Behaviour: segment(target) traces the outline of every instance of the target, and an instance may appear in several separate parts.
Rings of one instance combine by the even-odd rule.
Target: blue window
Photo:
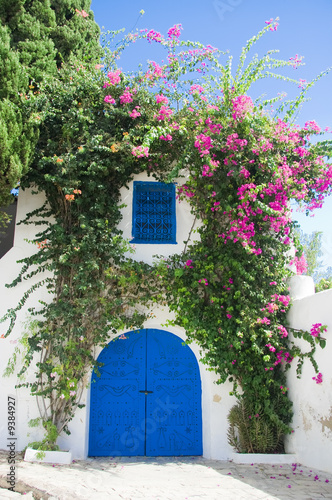
[[[176,244],[176,220],[175,185],[156,182],[145,182],[135,181],[133,189],[133,209],[132,234],[133,238],[132,243],[141,243],[156,244],[160,243],[167,244]]]

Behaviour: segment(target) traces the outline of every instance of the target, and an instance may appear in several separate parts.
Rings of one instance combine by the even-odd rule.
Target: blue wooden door
[[[89,449],[89,456],[145,456],[202,455],[201,387],[199,369],[195,356],[187,345],[182,345],[181,338],[163,330],[149,329],[125,334],[126,339],[118,339],[112,342],[103,350],[97,360],[105,365],[99,369],[101,376],[93,374],[91,386]]]

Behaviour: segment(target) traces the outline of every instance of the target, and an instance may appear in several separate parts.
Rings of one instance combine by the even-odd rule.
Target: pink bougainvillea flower
[[[168,30],[168,38],[179,38],[181,33],[182,27],[182,25],[180,24],[176,24]]]
[[[258,318],[257,321],[258,324],[264,324],[268,325],[272,322],[266,317],[262,318]]]
[[[138,112],[136,108],[138,108],[138,105],[137,107],[130,112],[129,111],[129,116],[134,119],[140,116],[141,116],[141,113],[139,111]]]
[[[115,104],[116,101],[115,100],[111,95],[107,95],[106,97],[105,95],[104,102],[105,102],[109,104]]]
[[[292,57],[288,60],[292,61],[292,64],[293,68],[297,69],[300,64],[301,64],[303,57],[304,56],[298,56],[298,54],[296,54],[295,57]]]
[[[168,98],[165,96],[161,94],[157,94],[156,97],[156,102],[159,103],[168,104]]]
[[[133,101],[132,94],[129,90],[129,86],[128,88],[127,86],[124,92],[120,97],[120,103],[123,104],[129,103]]]
[[[201,283],[205,285],[206,286],[208,286],[208,282],[207,279],[203,278],[199,280],[198,279],[198,283]]]
[[[281,337],[285,337],[284,338],[288,337],[288,333],[287,329],[283,326],[282,325],[278,325],[277,327],[280,332]]]
[[[167,106],[162,105],[159,111],[159,113],[158,115],[154,115],[154,119],[155,118],[159,121],[165,120],[169,119],[172,114],[173,114],[173,110],[170,108],[165,107]]]
[[[324,326],[320,323],[315,323],[317,324],[313,324],[311,329],[310,332],[312,336],[317,337],[318,337],[321,332],[325,332],[326,331],[326,327],[322,327]]]
[[[107,75],[109,79],[109,85],[115,85],[121,82],[120,73],[121,75],[121,70],[119,69],[114,72],[108,72],[108,75]]]
[[[202,93],[204,90],[204,89],[201,85],[197,84],[195,84],[190,87],[190,94],[196,94],[194,93],[198,94]]]
[[[313,119],[312,121],[306,122],[304,128],[304,130],[311,130],[315,132],[320,133],[321,131],[321,129]]]
[[[232,104],[233,112],[232,116],[234,120],[237,120],[242,121],[247,114],[252,112],[254,107],[252,100],[249,96],[244,95],[240,95],[232,99]]]
[[[312,379],[316,381],[317,384],[321,384],[323,382],[323,378],[322,373],[318,373],[316,377],[312,377]]]
[[[138,158],[143,157],[148,157],[149,155],[149,148],[147,147],[139,146],[132,148],[132,155]]]
[[[149,43],[153,42],[151,41],[155,41],[159,43],[160,43],[164,40],[162,34],[153,30],[149,30],[151,31],[148,31],[146,36],[148,40]]]

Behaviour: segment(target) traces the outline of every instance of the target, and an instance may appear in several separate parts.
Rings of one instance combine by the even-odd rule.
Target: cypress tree
[[[100,31],[94,20],[93,12],[90,10],[91,0],[1,0],[0,7],[0,207],[8,205],[11,200],[10,191],[26,171],[31,162],[38,133],[36,124],[26,123],[20,111],[20,101],[29,92],[38,92],[39,84],[48,76],[55,77],[63,63],[96,64],[102,55],[99,39]],[[0,226],[7,217],[0,211]]]
[[[20,177],[27,169],[28,164],[31,158],[31,130],[26,129],[24,134],[24,129],[22,117],[19,104],[20,102],[20,94],[23,89],[28,87],[28,76],[22,67],[19,60],[18,54],[10,48],[10,37],[8,28],[4,26],[0,25],[0,59],[1,63],[0,80],[0,206],[7,206],[13,198],[10,194],[10,189],[14,187]],[[0,227],[7,221],[6,212],[0,211]]]

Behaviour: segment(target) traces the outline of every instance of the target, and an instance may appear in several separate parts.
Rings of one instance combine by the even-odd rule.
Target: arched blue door
[[[109,343],[99,356],[98,361],[105,364],[99,369],[101,377],[93,373],[91,382],[89,452],[89,456],[157,456],[202,455],[202,445],[201,383],[198,365],[194,354],[187,345],[183,345],[181,339],[169,332],[155,329],[147,329],[136,332],[127,333],[124,339],[117,339]]]

